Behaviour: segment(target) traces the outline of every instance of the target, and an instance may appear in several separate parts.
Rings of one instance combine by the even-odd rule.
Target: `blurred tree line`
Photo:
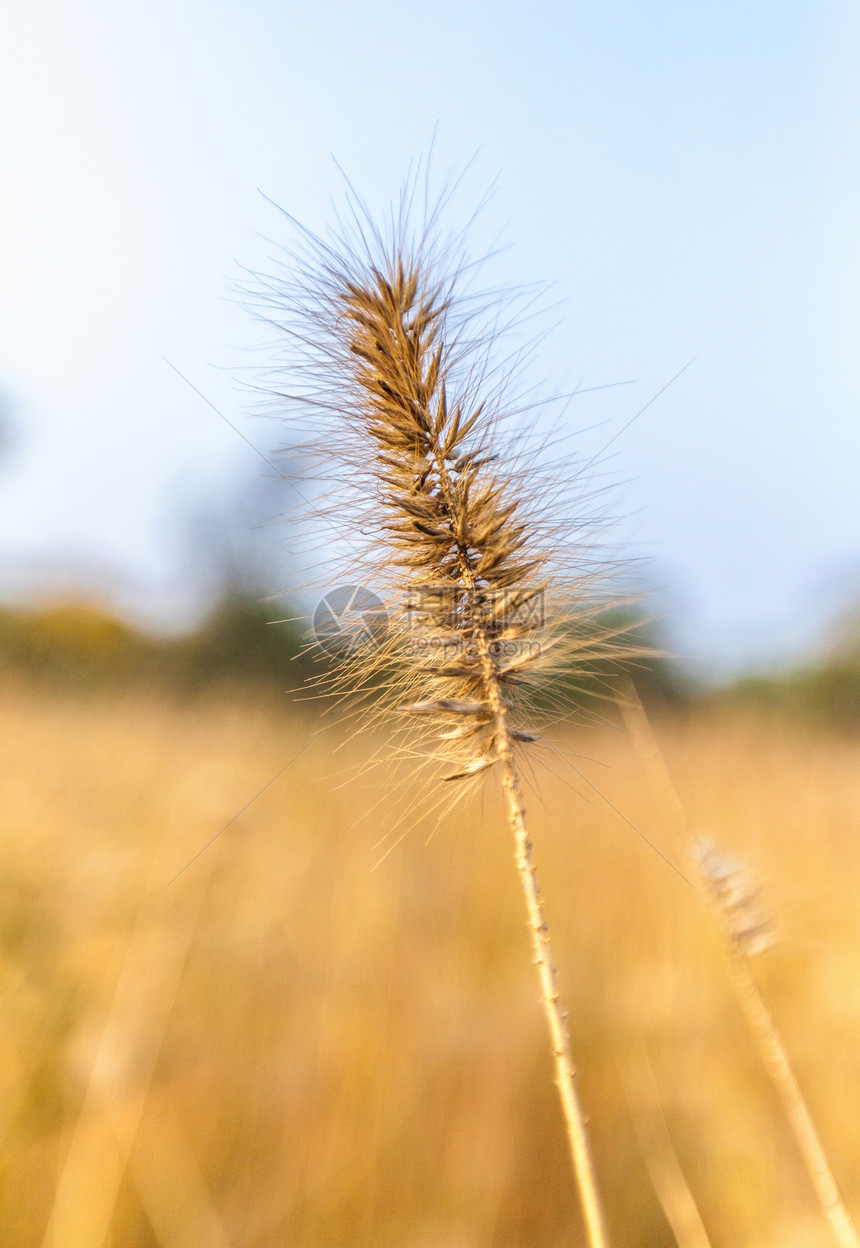
[[[214,685],[267,685],[279,690],[298,687],[305,680],[299,657],[304,643],[299,625],[274,620],[273,613],[256,598],[236,593],[222,599],[197,630],[178,637],[157,637],[139,632],[101,607],[82,602],[43,607],[0,607],[0,669],[54,688],[85,691],[110,685],[157,682],[189,694]]]
[[[290,608],[281,600],[264,599],[235,582],[226,583],[200,626],[181,636],[167,637],[144,634],[98,605],[82,602],[45,606],[0,606],[0,673],[61,692],[92,693],[104,688],[137,685],[168,688],[175,695],[192,697],[214,689],[243,690],[272,698],[303,687],[308,677],[325,674],[326,654],[312,646],[307,621],[291,618]],[[781,673],[748,677],[710,692],[695,691],[672,660],[660,656],[659,639],[649,623],[630,610],[607,614],[613,626],[628,631],[630,658],[594,659],[561,680],[567,688],[550,690],[551,697],[570,694],[585,707],[607,704],[621,675],[631,676],[644,703],[654,710],[680,711],[698,704],[717,709],[762,711],[842,732],[860,732],[860,611],[854,613],[835,644],[815,662]],[[647,652],[637,657],[637,645]]]
[[[85,595],[41,595],[49,605],[0,605],[0,672],[60,691],[87,693],[111,686],[135,684],[167,686],[180,695],[192,695],[214,685],[249,686],[281,692],[302,686],[311,667],[301,658],[307,640],[302,625],[289,619],[290,608],[271,596],[272,584],[281,578],[284,566],[282,534],[275,522],[289,478],[264,456],[269,468],[245,474],[237,487],[214,491],[210,485],[201,500],[181,500],[182,511],[173,529],[178,537],[179,580],[203,606],[199,625],[178,636],[152,635],[133,626]],[[0,452],[6,423],[0,410]]]
[[[86,598],[46,605],[0,606],[0,671],[53,690],[87,694],[104,688],[133,685],[168,688],[177,696],[193,696],[214,688],[242,688],[260,696],[275,696],[302,688],[309,677],[326,675],[326,652],[313,645],[309,619],[296,620],[292,604],[272,588],[302,578],[296,571],[295,549],[302,545],[316,510],[301,479],[301,463],[272,452],[264,454],[234,487],[208,488],[196,503],[185,500],[178,525],[180,574],[206,606],[197,627],[180,636],[155,636],[141,631]],[[617,660],[592,659],[563,681],[567,688],[549,692],[553,702],[604,702],[622,666]],[[635,665],[636,680],[645,701],[676,705],[683,697],[683,688],[672,666],[663,659],[638,659]],[[642,636],[643,622],[633,613],[607,612],[593,626],[594,634],[630,630],[630,644],[653,645],[653,638]],[[322,544],[323,534],[311,535],[311,547]]]
[[[272,583],[292,579],[290,516],[283,503],[299,503],[307,519],[308,499],[268,458],[269,470],[245,480],[231,502],[214,510],[209,502],[184,521],[184,572],[197,583],[203,601],[209,604],[198,626],[180,637],[151,636],[90,601],[68,601],[46,606],[0,606],[0,673],[62,691],[92,692],[102,688],[136,684],[169,688],[178,696],[193,696],[213,688],[242,688],[273,697],[302,688],[309,677],[325,675],[326,654],[312,644],[308,621],[295,618],[289,602],[271,592]],[[680,667],[665,656],[660,633],[635,606],[605,611],[593,625],[593,642],[606,633],[619,635],[619,657],[590,658],[547,693],[550,703],[579,703],[600,713],[610,704],[620,677],[632,678],[644,703],[654,710],[680,710],[697,703],[719,708],[755,708],[843,731],[860,731],[860,605],[846,617],[828,651],[806,665],[776,674],[752,676],[710,692],[695,691]],[[6,413],[0,410],[0,450],[8,429]],[[578,639],[588,651],[589,638],[578,625]]]
[[[749,676],[715,692],[708,700],[716,705],[743,708],[753,707],[788,718],[843,732],[856,733],[860,730],[860,602],[846,613],[835,629],[829,643],[822,653],[805,663],[776,673]]]
[[[282,602],[267,601],[233,583],[225,585],[215,605],[197,629],[177,637],[162,637],[144,634],[98,605],[82,602],[39,607],[0,607],[0,670],[57,690],[88,692],[104,687],[138,683],[168,685],[174,692],[192,695],[217,687],[238,687],[276,694],[302,687],[308,677],[325,673],[326,653],[310,646],[307,622],[292,618]],[[667,659],[639,658],[629,664],[595,658],[569,677],[572,691],[581,693],[584,700],[608,695],[615,677],[624,669],[630,670],[645,701],[675,706],[685,698],[683,687]],[[636,619],[630,618],[632,646],[638,641]],[[614,625],[620,628],[624,622],[615,614]]]

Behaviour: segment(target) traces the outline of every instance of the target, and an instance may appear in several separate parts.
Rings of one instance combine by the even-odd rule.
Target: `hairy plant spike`
[[[267,299],[278,311],[288,340],[304,353],[287,361],[305,382],[306,407],[317,427],[300,452],[334,476],[332,516],[353,545],[357,533],[367,542],[350,561],[347,584],[373,586],[388,611],[389,627],[373,644],[345,648],[330,684],[339,697],[350,687],[363,708],[370,690],[380,688],[400,732],[404,757],[422,756],[455,793],[467,791],[493,772],[501,782],[539,978],[572,1160],[591,1248],[607,1248],[605,1226],[576,1086],[566,1019],[560,1000],[526,824],[518,766],[519,753],[541,742],[531,688],[575,647],[583,659],[590,651],[572,626],[580,613],[589,619],[595,608],[585,589],[594,578],[587,564],[588,518],[571,521],[557,515],[559,489],[544,477],[538,456],[523,456],[516,430],[506,433],[505,410],[517,409],[509,388],[514,366],[498,357],[500,297],[459,293],[468,270],[464,237],[442,241],[435,208],[422,234],[401,214],[386,238],[355,202],[355,229],[324,240],[305,234],[296,277],[266,283]],[[546,619],[543,596],[554,588],[553,617]],[[576,586],[577,600],[572,610],[566,586]],[[559,564],[573,550],[573,571]]]

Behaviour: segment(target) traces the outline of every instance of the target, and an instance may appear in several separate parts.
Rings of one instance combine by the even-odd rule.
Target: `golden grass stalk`
[[[500,435],[505,368],[498,370],[492,355],[499,325],[480,321],[481,299],[458,297],[457,282],[467,267],[461,250],[438,242],[433,215],[417,241],[409,234],[408,198],[391,238],[384,239],[365,215],[356,237],[326,242],[306,236],[298,277],[267,282],[270,301],[280,313],[279,325],[301,350],[306,383],[302,396],[326,432],[302,452],[337,470],[334,518],[352,544],[361,534],[372,539],[371,559],[348,557],[349,579],[370,574],[388,613],[386,628],[370,628],[370,644],[345,644],[334,686],[382,696],[402,730],[400,750],[407,758],[428,760],[447,792],[467,790],[493,770],[500,778],[525,904],[573,1165],[591,1248],[605,1248],[607,1238],[571,1052],[529,839],[520,776],[519,753],[537,739],[533,724],[521,722],[533,680],[563,644],[558,622],[547,621],[541,608],[550,587],[552,554],[560,539],[558,519],[541,513],[541,504],[558,507],[557,489],[548,491],[537,464]]]
[[[688,1185],[672,1142],[654,1075],[646,1053],[642,1051],[620,1072],[643,1158],[656,1194],[679,1248],[713,1248],[694,1197]]]
[[[106,1248],[111,1241],[111,1224],[128,1168],[147,1187],[141,1194],[154,1222],[182,1220],[176,1206],[165,1213],[165,1202],[134,1154],[152,1089],[156,1066],[187,957],[195,936],[199,916],[217,856],[207,855],[194,879],[191,893],[185,892],[181,919],[165,934],[173,900],[162,888],[176,864],[175,838],[172,831],[163,835],[153,855],[145,895],[134,918],[118,979],[92,1062],[86,1092],[68,1146],[53,1198],[41,1248]],[[199,1207],[205,1193],[206,1221],[213,1247],[227,1242],[206,1189],[190,1158],[182,1158],[186,1183],[194,1185]]]
[[[731,985],[806,1169],[835,1243],[841,1248],[860,1248],[860,1238],[843,1198],[778,1031],[754,975],[750,959],[771,945],[768,921],[758,906],[756,891],[742,865],[718,853],[713,843],[694,840],[691,824],[640,699],[631,682],[621,703],[624,720],[659,798],[670,813],[672,829],[696,872],[725,948]]]

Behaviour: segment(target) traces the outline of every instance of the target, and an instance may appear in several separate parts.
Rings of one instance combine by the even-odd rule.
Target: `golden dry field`
[[[559,1248],[584,1242],[511,849],[493,784],[438,829],[418,812],[382,862],[407,800],[359,768],[377,743],[340,739],[294,710],[225,696],[190,703],[137,692],[52,701],[21,685],[2,694],[0,1036],[1,1243],[16,1248]],[[526,795],[535,850],[613,1245],[658,1248],[675,1243],[651,1178],[679,1193],[682,1173],[716,1248],[811,1248],[831,1240],[729,986],[723,951],[671,834],[671,820],[622,727],[571,728]],[[850,1209],[860,1211],[860,743],[755,720],[699,716],[654,725],[692,824],[759,872],[779,940],[753,963]],[[239,811],[239,817],[197,858],[196,854]]]

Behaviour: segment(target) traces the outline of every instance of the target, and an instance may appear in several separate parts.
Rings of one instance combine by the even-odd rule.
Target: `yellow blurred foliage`
[[[384,785],[384,777],[361,768],[378,743],[344,736],[301,713],[224,695],[188,704],[136,691],[62,701],[22,687],[3,695],[0,898],[0,1147],[2,1151],[1,1242],[20,1248],[554,1248],[583,1242],[510,847],[492,787],[441,825]],[[635,752],[621,728],[576,729],[538,754],[528,809],[613,1244],[664,1247],[675,1242],[649,1183],[640,1119],[652,1111],[625,1076],[647,1053],[672,1146],[714,1244],[799,1248],[827,1242],[808,1184],[728,988],[720,949]],[[694,826],[758,868],[780,939],[755,965],[850,1207],[860,1209],[860,905],[860,744],[751,720],[699,716],[657,724],[657,733]]]

